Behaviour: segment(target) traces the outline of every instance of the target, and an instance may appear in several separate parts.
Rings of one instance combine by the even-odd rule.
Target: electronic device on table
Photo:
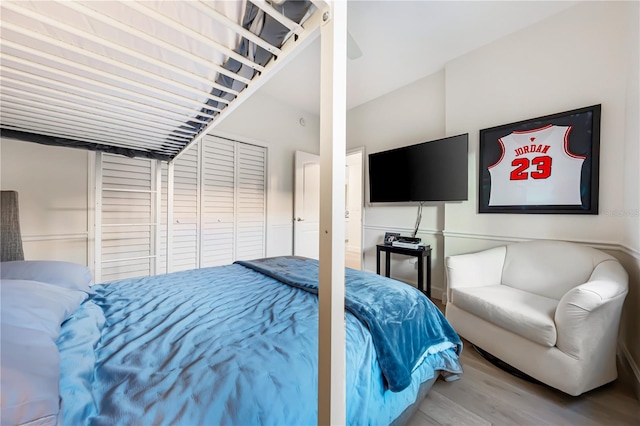
[[[392,242],[392,247],[398,247],[412,249],[416,249],[424,250],[425,244],[421,242],[421,238],[415,237],[409,237],[400,236],[398,239]]]

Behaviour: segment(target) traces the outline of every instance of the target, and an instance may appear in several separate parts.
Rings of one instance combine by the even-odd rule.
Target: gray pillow
[[[4,425],[55,425],[59,410],[59,391],[60,357],[56,344],[62,324],[79,306],[88,296],[82,291],[72,290],[41,282],[3,279],[0,283],[0,344],[2,348],[2,355],[0,365],[0,392],[2,396],[0,407],[0,416]]]
[[[38,281],[70,289],[79,290],[91,293],[89,285],[92,281],[92,277],[91,273],[87,267],[83,265],[75,263],[62,261],[52,261],[43,260],[39,261],[13,261],[0,263],[0,279],[27,280]]]

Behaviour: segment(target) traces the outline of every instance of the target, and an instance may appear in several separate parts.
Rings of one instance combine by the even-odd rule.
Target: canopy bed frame
[[[321,36],[321,89],[320,154],[321,160],[319,288],[318,424],[344,424],[346,419],[345,352],[344,174],[346,145],[346,86],[347,2],[252,0],[248,2],[36,2],[2,1],[2,136],[45,144],[80,148],[135,157],[145,157],[169,162],[168,174],[172,176],[174,161],[212,130],[317,37]]]

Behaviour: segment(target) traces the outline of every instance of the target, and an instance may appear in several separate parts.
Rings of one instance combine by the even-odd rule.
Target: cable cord
[[[419,204],[416,222],[413,234],[412,235],[413,238],[415,238],[417,234],[419,226],[421,222],[422,212],[423,202],[420,202]]]

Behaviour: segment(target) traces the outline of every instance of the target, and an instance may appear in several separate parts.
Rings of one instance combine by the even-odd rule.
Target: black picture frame
[[[384,240],[384,244],[387,245],[392,245],[393,242],[398,240],[400,237],[400,233],[388,232],[386,232],[385,235]]]
[[[479,137],[479,180],[478,213],[598,214],[600,132],[601,104],[480,130]]]

